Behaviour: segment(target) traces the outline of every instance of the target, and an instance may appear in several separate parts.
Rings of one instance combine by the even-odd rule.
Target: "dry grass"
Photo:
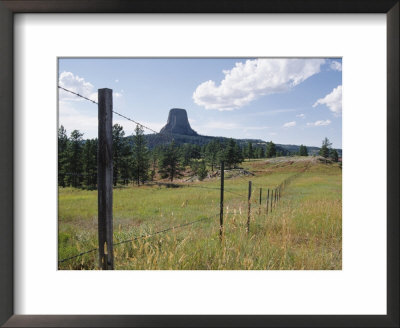
[[[218,188],[220,182],[217,178],[195,183],[186,183],[190,186],[208,187],[203,189],[190,187],[170,188],[153,186],[118,188],[114,190],[114,241],[118,242],[203,218],[207,219],[189,226],[116,246],[114,250],[116,269],[141,269],[156,270],[160,269],[199,270],[323,270],[342,269],[342,238],[341,169],[336,165],[324,165],[311,157],[307,158],[294,157],[268,160],[244,162],[244,169],[255,172],[255,176],[234,176],[225,180],[225,189],[236,194],[225,192],[224,225],[223,241],[219,240],[219,190],[206,188]],[[59,188],[59,259],[71,256],[85,250],[97,247],[97,192]],[[272,213],[265,214],[265,188],[273,188],[286,178],[310,165],[309,169],[297,178],[283,191],[281,201]],[[97,269],[97,252],[59,264],[59,269]],[[246,232],[247,212],[247,180],[253,181],[252,205],[250,231]],[[263,188],[263,203],[261,208],[258,203],[259,187]]]

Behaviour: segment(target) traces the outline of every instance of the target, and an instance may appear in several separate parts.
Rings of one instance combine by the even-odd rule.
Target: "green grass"
[[[342,233],[341,170],[337,164],[323,164],[312,158],[289,157],[266,160],[254,160],[243,162],[244,169],[253,172],[255,176],[238,176],[233,172],[225,172],[224,234],[222,242],[219,238],[219,178],[207,179],[202,182],[183,183],[181,188],[170,188],[155,186],[128,186],[114,189],[114,243],[119,242],[204,218],[205,220],[185,227],[115,246],[114,251],[116,269],[134,270],[138,269],[229,270],[244,270],[248,269],[269,270],[311,269],[320,270],[342,269]],[[59,188],[59,260],[97,247],[97,191],[88,191],[69,188]],[[296,178],[283,190],[281,201],[272,213],[265,214],[265,203],[266,189],[275,187],[286,178],[302,170],[306,167],[307,171]],[[98,253],[93,252],[59,264],[59,269],[97,269]],[[250,232],[246,232],[247,222],[247,196],[249,179],[253,182]],[[261,208],[258,203],[260,186],[263,188],[263,202]]]

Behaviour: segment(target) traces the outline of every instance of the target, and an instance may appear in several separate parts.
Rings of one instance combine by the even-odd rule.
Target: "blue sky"
[[[79,58],[59,58],[59,85],[97,101],[97,88],[113,88],[114,110],[158,131],[166,124],[169,110],[174,107],[186,109],[192,128],[202,135],[260,139],[281,144],[304,144],[310,146],[320,146],[323,138],[328,137],[335,148],[342,148],[342,64],[340,58],[285,58],[276,59],[272,58],[203,58],[199,59],[179,58],[172,59],[152,58],[111,58],[107,59]],[[59,124],[64,126],[69,134],[72,130],[77,129],[84,133],[84,138],[97,138],[97,105],[60,90],[59,97]],[[122,125],[127,135],[133,134],[135,125],[114,115],[114,122]]]

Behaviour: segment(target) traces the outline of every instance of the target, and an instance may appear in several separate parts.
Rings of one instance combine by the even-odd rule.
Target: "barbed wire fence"
[[[220,220],[219,228],[221,241],[224,229],[223,225],[224,207],[224,193],[228,193],[242,198],[248,205],[247,233],[251,232],[250,231],[251,203],[258,203],[254,198],[256,188],[259,188],[259,206],[258,213],[261,214],[262,203],[263,199],[262,195],[263,187],[243,177],[239,174],[237,176],[244,180],[248,185],[248,195],[233,191],[225,188],[224,181],[224,162],[220,162],[220,175],[221,184],[219,188],[194,185],[165,183],[156,182],[154,184],[162,186],[174,185],[180,187],[185,187],[220,191],[220,212],[211,216],[206,216],[194,221],[170,227],[148,234],[144,234],[130,239],[114,242],[112,230],[112,166],[109,165],[112,160],[110,152],[106,150],[112,142],[112,117],[111,112],[141,127],[154,133],[153,145],[161,139],[170,142],[174,141],[173,134],[167,131],[159,132],[131,118],[112,109],[112,90],[108,89],[99,89],[99,97],[103,99],[103,102],[93,100],[78,93],[58,85],[58,88],[99,106],[99,148],[98,153],[107,153],[106,166],[98,159],[98,172],[89,174],[82,173],[64,172],[65,175],[79,176],[92,175],[98,175],[98,190],[99,198],[103,200],[103,206],[100,205],[101,201],[99,201],[98,215],[99,235],[99,247],[90,249],[72,256],[57,260],[59,264],[72,260],[97,251],[99,252],[99,260],[100,268],[107,270],[114,269],[114,264],[113,247],[178,229],[190,226],[196,223],[219,216]],[[287,178],[274,188],[266,188],[265,207],[265,214],[272,213],[276,208],[282,196],[284,189],[297,177],[307,170],[308,166],[305,169]],[[107,182],[101,183],[101,175],[109,177]],[[100,126],[103,120],[108,124],[108,129]],[[107,94],[111,92],[111,101],[107,98]],[[250,175],[254,175],[252,172],[246,172]],[[106,141],[100,140],[102,136]],[[108,111],[108,118],[106,113],[103,111]],[[101,96],[100,92],[104,92]]]
[[[273,212],[281,199],[284,189],[296,178],[302,173],[306,171],[304,170],[303,172],[297,173],[287,178],[274,188],[264,188],[260,187],[259,210],[258,214],[261,214],[262,201],[265,201],[265,214],[272,213]],[[129,243],[140,239],[147,238],[181,228],[193,225],[193,224],[222,215],[218,213],[210,217],[206,217],[187,223],[166,228],[162,230],[149,234],[145,234],[129,239],[113,243],[114,246]],[[182,186],[185,187],[196,188],[220,191],[242,197],[244,200],[248,200],[249,208],[249,217],[251,216],[252,192],[249,192],[250,196],[249,198],[245,195],[230,191],[223,188],[219,188],[200,186]],[[60,264],[99,250],[99,248],[94,248],[60,260],[57,262]],[[262,198],[262,190],[266,191],[265,199]],[[250,232],[250,228],[248,223],[247,231]],[[164,185],[163,183],[157,183],[156,184]],[[222,214],[223,216],[223,209]]]
[[[160,132],[153,129],[129,117],[114,110],[112,110],[112,113],[118,115],[118,116],[127,120],[139,126],[144,129],[152,132],[158,136],[167,136],[172,142],[174,139],[173,134],[168,131]],[[65,88],[61,86],[58,86],[58,88],[64,91],[75,95],[76,96],[81,98],[98,105],[98,101],[91,99],[73,91]]]
[[[147,234],[143,234],[139,236],[129,239],[113,243],[113,246],[117,246],[123,244],[124,244],[138,240],[148,238],[153,236],[171,231],[177,229],[189,226],[199,222],[204,221],[208,219],[210,219],[210,217],[203,217],[203,218],[187,223],[175,226],[170,227],[153,233]],[[82,256],[99,250],[99,248],[94,248],[83,252],[63,259],[58,261],[58,263],[62,263]]]

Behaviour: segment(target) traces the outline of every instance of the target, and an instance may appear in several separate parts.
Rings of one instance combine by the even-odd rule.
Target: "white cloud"
[[[118,83],[120,81],[117,79],[116,78],[115,83]]]
[[[326,126],[330,124],[332,122],[329,119],[327,120],[319,120],[315,122],[311,122],[307,123],[307,126]]]
[[[270,132],[269,134],[270,136],[274,136],[278,134],[275,132]]]
[[[79,94],[94,101],[98,102],[98,93],[93,84],[87,81],[83,78],[70,72],[65,71],[60,74],[59,79],[59,86]],[[77,96],[61,89],[59,89],[59,101],[80,101],[85,100]],[[120,92],[113,91],[113,97],[118,98],[122,97],[123,90]]]
[[[332,90],[332,92],[328,94],[323,98],[318,99],[313,105],[313,107],[315,107],[319,105],[325,105],[336,115],[334,116],[338,116],[341,114],[342,110],[342,85],[338,86]]]
[[[330,65],[330,68],[333,70],[342,71],[342,65],[341,63],[336,61],[332,61]]]
[[[296,126],[296,121],[290,121],[292,122],[288,122],[284,124],[283,125],[284,128],[292,127]]]
[[[305,118],[305,114],[301,113],[303,114],[299,114],[295,116],[297,117],[302,118]]]
[[[207,109],[226,110],[232,110],[237,109],[264,95],[288,91],[291,88],[299,84],[308,78],[320,72],[321,65],[325,63],[325,59],[257,59],[253,60],[247,60],[245,63],[239,62],[230,70],[223,70],[225,77],[218,86],[215,82],[211,80],[201,83],[196,89],[193,94],[193,99],[196,104]]]
[[[59,86],[72,91],[90,99],[97,101],[97,94],[93,85],[89,82],[85,81],[85,79],[76,75],[71,72],[64,71],[60,74],[59,79]],[[60,101],[82,101],[83,99],[77,96],[63,90],[59,88],[59,97]]]

